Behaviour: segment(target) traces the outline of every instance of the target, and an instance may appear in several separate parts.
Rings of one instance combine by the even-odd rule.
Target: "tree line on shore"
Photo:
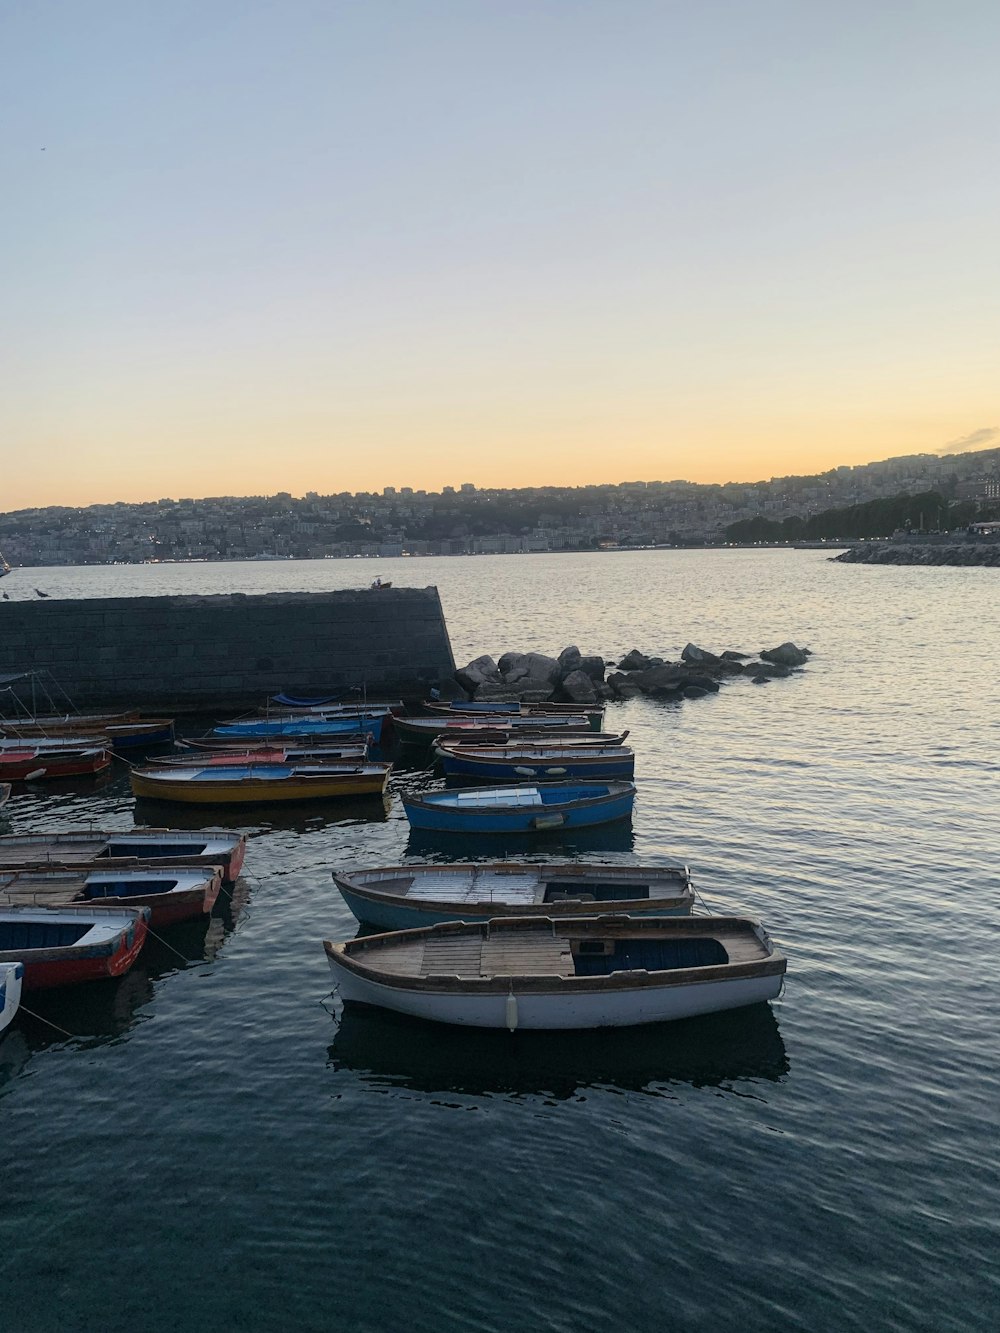
[[[938,491],[933,490],[913,495],[902,494],[841,508],[830,509],[808,517],[791,516],[778,521],[760,516],[730,524],[725,531],[727,541],[736,543],[759,542],[784,542],[806,540],[839,540],[884,538],[900,531],[953,531],[966,527],[973,521],[1000,517],[1000,505],[995,505],[990,513],[973,502],[950,502]]]

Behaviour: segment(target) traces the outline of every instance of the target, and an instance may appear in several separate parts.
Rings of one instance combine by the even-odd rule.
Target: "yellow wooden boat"
[[[236,767],[192,765],[188,768],[147,767],[133,770],[131,777],[132,790],[137,797],[187,803],[239,805],[305,801],[382,794],[387,784],[391,763],[362,763],[293,765],[265,764]]]

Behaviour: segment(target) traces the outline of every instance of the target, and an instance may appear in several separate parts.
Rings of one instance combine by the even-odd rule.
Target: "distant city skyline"
[[[664,0],[512,0],[501,7],[440,0],[412,4],[178,0],[162,7],[101,0],[86,6],[8,6],[0,51],[5,100],[0,157],[6,187],[0,234],[6,272],[0,314],[0,510],[188,496],[422,489],[614,484],[623,478],[746,483],[992,443],[1000,420],[997,221],[1000,7],[976,0],[945,7],[848,1],[834,8],[788,0],[691,6]]]

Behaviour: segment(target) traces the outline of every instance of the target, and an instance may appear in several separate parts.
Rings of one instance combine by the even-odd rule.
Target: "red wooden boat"
[[[24,967],[23,987],[25,991],[65,986],[122,975],[131,968],[144,944],[150,916],[149,908],[65,907],[54,908],[16,906],[0,909],[0,962],[21,962]]]
[[[48,870],[0,871],[0,908],[13,905],[52,907],[94,905],[150,909],[152,926],[158,928],[210,914],[221,890],[223,873],[220,867],[164,868],[149,866],[138,869],[102,869],[66,867]]]
[[[67,747],[63,749],[48,747],[36,747],[27,742],[22,749],[5,749],[0,752],[0,780],[15,781],[53,779],[94,774],[105,770],[111,765],[112,757],[110,750],[99,746],[91,747]]]

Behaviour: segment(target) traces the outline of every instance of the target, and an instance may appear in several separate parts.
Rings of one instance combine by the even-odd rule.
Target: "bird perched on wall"
[[[39,598],[48,598],[49,594],[40,590],[36,588],[35,591]]]
[[[9,595],[5,591],[2,595],[2,599],[5,600],[9,600]]]

